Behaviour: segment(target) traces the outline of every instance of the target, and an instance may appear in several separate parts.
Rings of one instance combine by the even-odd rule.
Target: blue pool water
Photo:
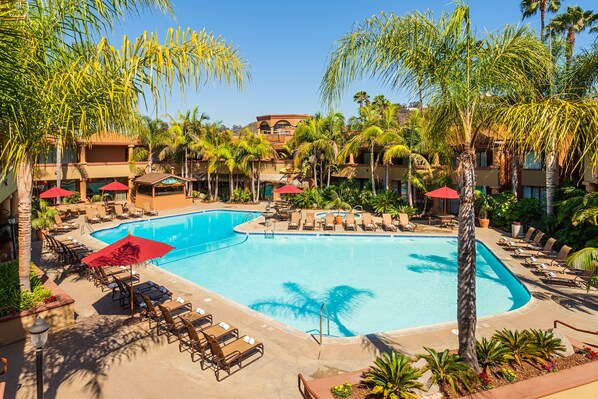
[[[247,236],[233,233],[232,227],[258,215],[239,212],[215,211],[125,224],[118,228],[94,232],[95,237],[106,242],[114,242],[128,232],[174,245],[178,249],[158,263],[160,267],[300,330],[314,333],[318,331],[320,305],[326,303],[330,316],[330,334],[337,336],[355,336],[456,320],[457,300],[457,242],[455,238],[418,237],[406,236],[398,237],[283,235],[267,238],[262,235]],[[478,317],[518,309],[529,301],[530,295],[523,285],[509,272],[483,244],[477,243],[477,301]]]

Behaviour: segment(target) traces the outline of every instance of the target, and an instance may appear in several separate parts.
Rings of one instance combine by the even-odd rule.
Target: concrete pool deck
[[[412,354],[422,353],[422,345],[438,349],[457,348],[456,323],[452,323],[346,339],[327,339],[321,347],[310,335],[286,327],[266,317],[151,265],[139,270],[143,280],[151,279],[170,288],[175,294],[211,311],[215,322],[224,320],[238,327],[241,334],[247,334],[263,342],[265,346],[265,356],[221,382],[217,382],[211,370],[200,370],[199,362],[193,363],[188,353],[178,351],[178,343],[168,344],[164,338],[150,335],[145,322],[131,326],[125,324],[127,312],[110,299],[110,292],[100,292],[91,282],[73,275],[61,276],[61,265],[54,263],[48,253],[41,253],[39,242],[34,248],[34,259],[75,301],[76,325],[51,332],[45,352],[45,370],[46,398],[183,397],[222,398],[226,397],[265,398],[299,398],[296,375],[301,372],[310,379],[368,367],[379,352],[390,348]],[[500,233],[487,229],[477,229],[476,235],[528,288],[534,298],[522,309],[502,315],[480,318],[478,325],[478,336],[487,336],[500,329],[550,328],[557,319],[586,330],[598,330],[598,298],[595,291],[588,294],[584,290],[545,285],[532,273],[495,244]],[[9,358],[9,372],[1,378],[7,382],[6,398],[35,398],[35,372],[34,353],[28,340],[0,347],[0,356]],[[160,216],[210,209],[262,209],[266,206],[232,206],[220,203],[200,204],[170,212],[162,212]],[[74,231],[70,235],[97,250],[104,245],[87,234],[81,235]],[[263,220],[257,220],[243,227],[248,232],[264,233]],[[456,234],[457,230],[426,228],[418,234]],[[582,341],[593,338],[567,329],[566,333]],[[118,221],[92,226],[97,229],[117,225]],[[276,231],[286,231],[286,223],[277,223]],[[358,234],[364,234],[359,227]]]

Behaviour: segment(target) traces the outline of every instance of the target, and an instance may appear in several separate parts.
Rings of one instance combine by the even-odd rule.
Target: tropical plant
[[[163,121],[158,118],[152,118],[148,116],[141,116],[140,126],[137,132],[136,137],[139,142],[147,146],[147,149],[144,154],[147,161],[147,167],[148,173],[152,172],[153,159],[155,150],[167,144],[169,138],[168,129],[168,125]]]
[[[348,210],[352,209],[352,207],[349,203],[344,201],[344,200],[337,191],[333,190],[330,190],[330,198],[325,206],[325,209],[337,209]]]
[[[365,105],[369,104],[369,95],[364,91],[359,91],[353,96],[353,100],[357,103],[358,103],[360,108],[361,108]]]
[[[522,365],[524,360],[533,359],[537,358],[538,353],[531,340],[529,332],[526,330],[520,331],[516,330],[514,331],[505,329],[502,330],[495,333],[492,338],[502,343],[506,347],[508,348],[513,359],[518,365]]]
[[[451,15],[441,15],[440,20],[433,20],[429,14],[414,12],[406,17],[383,14],[373,17],[358,25],[338,42],[331,55],[321,86],[324,102],[329,103],[339,99],[343,91],[356,79],[372,75],[398,89],[416,90],[422,86],[424,98],[429,99],[430,111],[426,113],[427,126],[433,140],[452,143],[457,151],[457,175],[461,201],[459,216],[458,261],[458,314],[459,352],[463,358],[475,371],[479,370],[475,352],[476,298],[475,285],[475,213],[473,208],[475,183],[475,147],[482,130],[503,120],[498,118],[496,110],[518,100],[522,101],[546,82],[552,68],[549,53],[529,28],[507,26],[501,30],[481,38],[473,30],[468,6],[459,3]],[[409,40],[416,29],[421,35],[420,45],[426,48],[425,54],[409,52]],[[416,76],[415,69],[423,63],[427,65],[420,84],[413,78],[397,79],[404,70],[408,77]],[[494,90],[501,95],[491,95]]]
[[[40,199],[32,203],[31,228],[35,230],[41,230],[51,228],[55,224],[54,217],[60,213],[56,209],[48,207],[47,201]]]
[[[374,196],[376,195],[375,180],[376,160],[374,156],[374,151],[377,145],[381,144],[380,140],[384,134],[384,130],[378,126],[372,125],[359,132],[352,137],[338,154],[338,161],[341,163],[345,161],[350,155],[358,155],[364,147],[369,151],[370,173],[372,192]]]
[[[244,189],[239,188],[234,190],[233,191],[230,200],[231,202],[244,203],[251,202],[252,198],[252,194],[250,190],[248,188],[244,188]]]
[[[492,207],[488,196],[477,189],[475,192],[476,200],[476,206],[479,219],[487,219],[489,213],[492,209]]]
[[[19,258],[21,287],[29,291],[31,232],[31,198],[34,166],[39,155],[57,141],[65,146],[86,140],[91,134],[111,130],[134,131],[138,123],[136,115],[140,102],[151,99],[155,107],[165,91],[173,90],[176,84],[183,92],[187,82],[196,87],[210,81],[233,83],[240,89],[248,75],[245,59],[241,58],[234,47],[220,38],[209,33],[178,29],[169,29],[163,43],[156,33],[144,32],[137,38],[124,37],[119,48],[114,47],[101,35],[130,13],[148,9],[171,13],[172,8],[168,0],[117,1],[105,0],[33,0],[24,2],[3,2],[0,6],[2,56],[0,62],[0,141],[1,145],[0,156],[4,165],[12,165],[16,177],[19,202]]]
[[[298,208],[303,209],[315,209],[323,207],[323,199],[322,194],[320,189],[316,187],[303,190],[303,193],[297,194],[293,196],[292,201],[293,205]]]
[[[494,338],[488,339],[484,337],[481,340],[476,342],[476,352],[479,364],[486,373],[490,373],[491,369],[498,367],[506,363],[512,359],[509,348],[503,345],[502,342]]]
[[[576,269],[589,271],[593,272],[592,276],[588,280],[586,284],[586,288],[589,293],[591,287],[598,287],[598,273],[595,271],[598,267],[598,247],[587,247],[577,251],[569,256],[567,259],[568,266]]]
[[[80,192],[73,192],[75,193],[67,197],[65,197],[64,202],[67,204],[76,204],[80,202],[81,202],[81,196]]]
[[[428,363],[422,368],[422,372],[432,371],[432,379],[435,383],[444,385],[451,388],[453,392],[457,392],[459,383],[470,392],[471,390],[471,383],[477,377],[473,371],[462,359],[458,354],[450,354],[448,348],[442,352],[438,352],[431,348],[424,347],[428,355],[418,355]]]
[[[33,270],[33,265],[30,265],[30,281],[31,291],[21,291],[19,279],[19,266],[17,261],[11,261],[0,265],[0,316],[13,313],[17,310],[23,310],[35,307],[51,296],[51,291],[44,286],[39,276]]]
[[[345,383],[338,385],[333,386],[330,390],[333,395],[337,397],[344,398],[350,396],[352,392],[352,386],[349,382],[345,382]]]
[[[520,7],[522,14],[523,19],[530,17],[534,15],[539,11],[540,13],[541,26],[540,33],[541,41],[544,42],[545,32],[545,16],[546,12],[556,13],[559,9],[561,4],[561,0],[521,0]]]
[[[278,156],[270,141],[261,133],[256,134],[246,128],[241,133],[240,139],[237,141],[237,145],[239,160],[238,164],[241,166],[241,169],[247,171],[251,177],[251,189],[253,196],[253,202],[257,202],[259,199],[260,186],[261,186],[260,178],[261,164],[262,160],[270,158],[275,160]],[[257,191],[255,186],[257,180]]]
[[[403,355],[393,351],[390,354],[385,352],[374,361],[374,365],[365,373],[365,382],[373,386],[371,390],[372,394],[391,399],[419,399],[420,397],[413,392],[416,390],[425,390],[424,386],[417,380],[421,377],[421,372],[417,369],[411,366],[411,362],[409,358]]]
[[[592,26],[598,19],[598,14],[596,14],[591,10],[584,10],[578,6],[568,6],[565,12],[554,17],[547,28],[553,33],[558,34],[565,34],[567,43],[566,50],[566,60],[567,70],[570,66],[576,40],[575,35]]]
[[[500,373],[508,382],[513,383],[516,381],[517,376],[513,369],[506,368],[504,367],[500,369]]]
[[[391,190],[389,191],[381,191],[376,195],[372,197],[370,201],[370,205],[376,214],[380,215],[386,213],[392,213],[396,211],[396,209],[400,202],[398,195],[395,191]]]
[[[418,209],[417,208],[406,205],[398,204],[393,212],[391,212],[391,216],[395,218],[399,218],[399,214],[403,213],[408,215],[410,218],[418,213]]]
[[[529,337],[531,345],[533,346],[537,355],[544,360],[548,361],[555,356],[562,356],[565,351],[565,347],[559,338],[555,338],[553,333],[540,329],[531,329],[529,332]]]

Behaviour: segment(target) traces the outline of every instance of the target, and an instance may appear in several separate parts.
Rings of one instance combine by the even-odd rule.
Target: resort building
[[[269,115],[256,116],[258,132],[267,135],[267,139],[271,141],[276,149],[281,149],[284,144],[288,143],[293,136],[299,122],[312,118],[306,114],[269,114]]]
[[[587,156],[584,159],[584,167],[583,184],[588,192],[598,191],[598,167],[591,169],[589,166],[589,160]]]

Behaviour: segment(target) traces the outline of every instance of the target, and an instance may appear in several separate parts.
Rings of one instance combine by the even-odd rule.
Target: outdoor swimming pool
[[[113,242],[128,233],[173,244],[178,249],[157,263],[162,268],[302,331],[318,333],[320,304],[326,304],[330,317],[331,335],[346,337],[426,325],[456,320],[457,303],[457,239],[450,237],[424,237],[404,236],[398,237],[352,236],[280,235],[269,238],[259,235],[246,236],[232,232],[234,226],[259,215],[255,213],[223,211],[206,212],[123,224],[119,227],[94,233],[94,237],[106,242]],[[477,304],[479,317],[518,309],[531,299],[528,291],[496,258],[483,244],[477,243]]]

